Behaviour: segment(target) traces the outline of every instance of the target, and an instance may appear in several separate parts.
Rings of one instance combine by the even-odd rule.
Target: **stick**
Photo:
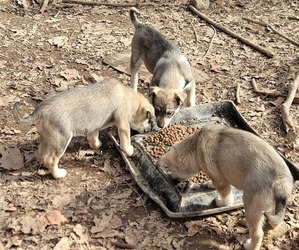
[[[257,87],[256,82],[254,78],[252,78],[252,84],[254,92],[259,94],[272,96],[277,97],[286,97],[287,95],[288,94],[284,94],[280,92],[274,90],[273,92],[273,90],[261,89]],[[294,104],[299,104],[299,93],[296,93],[296,94],[293,101]]]
[[[209,54],[213,43],[213,41],[216,36],[217,31],[216,30],[213,25],[210,26],[213,28],[214,32],[209,45],[208,49],[203,57],[204,58]]]
[[[43,13],[47,7],[49,3],[49,0],[44,0],[40,9],[40,12]]]
[[[191,27],[193,31],[195,38],[195,42],[198,43],[198,36],[196,31],[195,28],[191,22]]]
[[[286,131],[287,131],[293,128],[293,122],[291,117],[289,113],[290,107],[292,103],[299,85],[299,76],[298,74],[295,80],[292,84],[289,85],[289,88],[288,95],[285,102],[281,105],[281,110],[283,123],[285,127]]]
[[[299,21],[299,17],[295,16],[289,16],[288,19],[293,20]]]
[[[206,16],[200,12],[195,8],[193,6],[189,5],[189,9],[195,14],[197,15],[205,21],[210,24],[214,26],[218,29],[235,38],[245,44],[257,50],[265,55],[270,58],[272,58],[274,57],[274,53],[266,49],[261,46],[257,45],[246,39],[240,36],[231,30],[221,25],[210,19]]]
[[[125,243],[115,242],[111,242],[113,246],[114,245],[116,247],[126,249],[136,249],[136,246],[134,245],[129,244]]]
[[[296,41],[283,34],[272,27],[272,26],[265,22],[261,21],[253,20],[249,18],[242,18],[245,20],[249,22],[251,22],[265,27],[270,29],[271,30],[276,34],[282,37],[294,45],[299,46],[299,42]]]
[[[140,2],[132,3],[116,3],[98,2],[89,1],[79,0],[62,0],[62,3],[77,4],[86,5],[97,6],[101,6],[120,7],[143,7],[147,6],[151,7],[166,6],[170,6],[174,7],[179,6],[181,5],[169,4],[164,4],[146,3],[138,3]]]
[[[237,104],[241,104],[240,95],[240,82],[237,83],[236,94],[236,100]]]

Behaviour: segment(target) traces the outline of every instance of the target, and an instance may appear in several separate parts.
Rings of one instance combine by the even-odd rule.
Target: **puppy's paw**
[[[218,197],[216,199],[215,197],[216,206],[219,207],[226,206],[225,202],[222,198]]]
[[[128,148],[122,150],[126,153],[126,154],[128,157],[132,156],[134,152],[134,148],[131,144]]]
[[[61,168],[57,168],[52,174],[55,179],[58,179],[63,178],[67,175],[67,171],[66,170]]]
[[[215,189],[214,185],[212,180],[210,180],[206,182],[206,187],[210,189]]]
[[[250,250],[251,248],[251,239],[247,239],[244,243],[243,245],[245,250]]]
[[[232,205],[234,202],[234,198],[232,195],[230,196],[225,199],[223,199],[220,197],[215,198],[215,200],[217,207],[228,206]]]
[[[92,143],[90,141],[89,145],[92,149],[96,149],[95,150],[100,148],[102,146],[102,142],[99,140],[96,141]]]

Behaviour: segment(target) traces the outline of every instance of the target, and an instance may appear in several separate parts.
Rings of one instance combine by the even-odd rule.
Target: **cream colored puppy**
[[[216,190],[220,193],[220,198],[216,199],[217,206],[226,206],[231,205],[234,201],[233,195],[231,189],[231,185],[243,191],[243,199],[249,233],[250,238],[244,244],[245,249],[256,250],[260,249],[262,243],[263,233],[262,227],[265,216],[273,227],[274,227],[283,221],[284,216],[288,199],[291,194],[293,186],[293,177],[288,167],[283,159],[270,145],[254,134],[241,130],[221,125],[209,125],[204,127],[198,132],[182,141],[177,143],[165,154],[159,159],[158,164],[169,170],[172,177],[180,179],[189,179],[201,170],[210,177]]]
[[[86,136],[90,147],[97,150],[102,144],[99,138],[99,131],[112,126],[117,126],[120,142],[120,148],[129,156],[133,155],[133,149],[130,138],[130,127],[140,133],[149,132],[152,128],[152,119],[154,119],[154,108],[144,96],[121,84],[119,81],[111,79],[84,87],[71,89],[61,93],[46,98],[36,109],[31,115],[26,118],[21,118],[19,112],[20,103],[16,102],[13,109],[14,118],[18,123],[30,125],[35,124],[40,135],[39,156],[44,165],[49,169],[54,178],[62,178],[66,176],[67,170],[58,167],[59,160],[64,153],[72,138],[76,136]]]

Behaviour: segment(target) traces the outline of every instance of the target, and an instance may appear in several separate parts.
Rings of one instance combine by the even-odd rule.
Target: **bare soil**
[[[57,2],[47,8],[43,14],[39,12],[40,6],[31,0],[1,0],[0,6],[0,249],[116,249],[134,247],[138,249],[239,249],[248,236],[243,209],[208,217],[185,220],[175,220],[168,218],[158,206],[142,192],[133,180],[118,152],[104,130],[100,137],[105,145],[98,151],[90,150],[84,137],[74,139],[60,162],[69,172],[64,180],[54,180],[36,157],[38,135],[34,126],[22,126],[15,123],[11,110],[16,98],[21,99],[23,115],[29,114],[37,103],[50,93],[76,86],[90,84],[94,77],[116,77],[129,86],[129,76],[103,63],[104,58],[117,55],[129,49],[134,30],[128,16],[129,8],[121,7],[74,5]],[[153,24],[180,47],[190,60],[192,66],[206,73],[211,80],[203,82],[197,80],[197,104],[222,100],[236,101],[236,87],[239,82],[241,87],[239,110],[251,126],[266,140],[295,164],[299,162],[298,145],[298,105],[292,105],[290,110],[294,123],[294,133],[286,133],[281,120],[280,105],[285,99],[253,93],[251,79],[255,78],[260,87],[287,93],[288,86],[299,72],[299,49],[270,30],[242,19],[246,17],[267,22],[286,35],[298,41],[299,37],[298,19],[293,18],[299,15],[299,4],[298,0],[248,1],[232,0],[226,1],[212,0],[209,9],[201,11],[209,17],[255,43],[265,47],[275,53],[274,58],[268,58],[257,51],[218,30],[214,30],[209,24],[192,14],[183,0],[169,1],[146,1],[146,3],[157,3],[156,7],[140,7],[142,21]],[[297,187],[288,205],[283,232],[264,239],[262,249],[299,249],[299,191]],[[146,95],[148,82],[143,82],[138,89]],[[159,4],[171,2],[173,6]]]

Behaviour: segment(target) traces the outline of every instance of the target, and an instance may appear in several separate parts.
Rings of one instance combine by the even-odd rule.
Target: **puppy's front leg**
[[[217,182],[213,181],[214,186],[220,195],[220,197],[218,197],[215,199],[217,207],[225,206],[229,206],[233,204],[234,202],[234,196],[232,192],[231,185],[227,183],[228,184],[220,184],[220,186]]]
[[[130,126],[128,122],[121,121],[119,125],[118,126],[118,133],[120,140],[120,147],[128,156],[132,156],[134,151],[134,149],[132,145],[131,146],[130,130]]]
[[[196,103],[195,98],[196,100],[195,89],[195,81],[193,80],[189,83],[190,87],[186,89],[187,98],[186,102],[186,106],[189,107],[194,106]]]
[[[138,80],[138,71],[142,63],[142,61],[139,57],[135,58],[133,54],[131,57],[130,65],[131,81],[131,88],[136,92],[137,92]]]
[[[87,135],[87,140],[89,144],[89,146],[93,149],[97,149],[101,147],[102,146],[102,142],[100,141],[98,137],[99,137],[99,132],[100,131],[96,130],[88,134]]]

